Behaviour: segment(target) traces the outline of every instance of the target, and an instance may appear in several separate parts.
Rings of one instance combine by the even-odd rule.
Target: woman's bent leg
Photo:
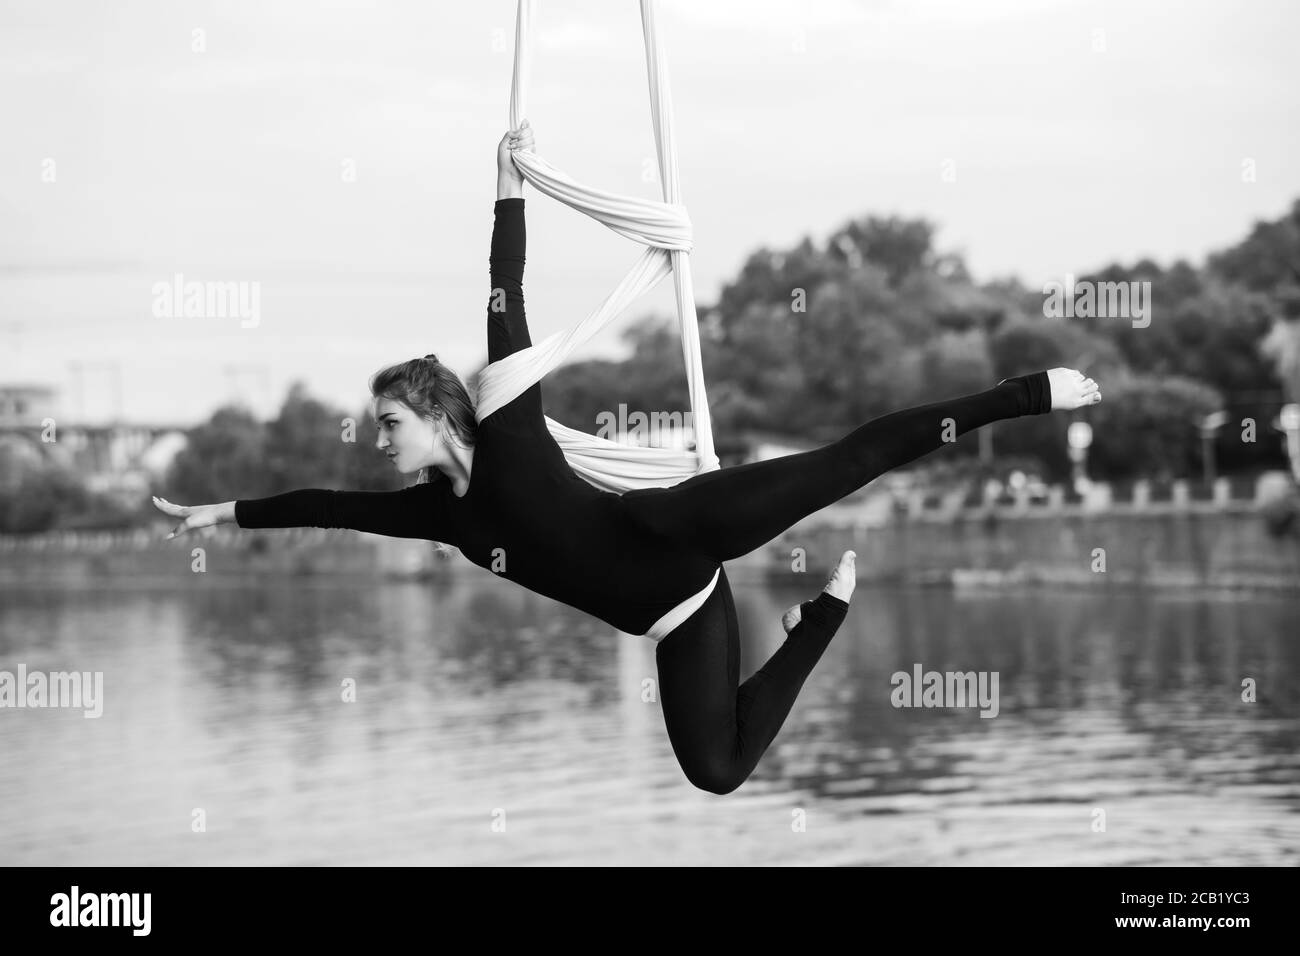
[[[657,645],[656,656],[661,704],[671,745],[690,783],[717,795],[730,793],[746,780],[782,726],[804,682],[843,621],[849,604],[825,592],[801,605],[801,620],[789,633],[783,645],[742,685],[738,685],[740,656],[738,626],[734,602],[724,571],[705,605]]]
[[[996,421],[1050,411],[1050,392],[1045,371],[1034,375],[1009,379],[987,391],[890,413],[866,423],[839,440],[810,451],[722,469],[695,476],[669,488],[644,489],[623,494],[626,506],[635,519],[658,533],[695,548],[720,562],[734,559],[760,547],[802,519],[852,493],[880,475],[948,444],[964,433]]]

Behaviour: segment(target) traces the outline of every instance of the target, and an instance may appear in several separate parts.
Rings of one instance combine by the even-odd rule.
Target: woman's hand
[[[515,150],[520,149],[532,150],[534,145],[533,134],[528,120],[524,120],[519,129],[507,131],[498,146],[497,161],[499,176],[505,177],[522,184],[523,178],[513,161],[512,155]]]
[[[172,538],[184,533],[201,528],[215,526],[225,521],[229,503],[191,506],[182,506],[171,503],[154,495],[153,500],[156,507],[168,515],[182,520],[167,537]]]

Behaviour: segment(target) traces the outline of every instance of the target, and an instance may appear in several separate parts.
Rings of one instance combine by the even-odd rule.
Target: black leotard
[[[659,618],[705,587],[723,562],[749,553],[809,515],[855,491],[879,475],[946,445],[953,437],[998,420],[1050,412],[1051,398],[1047,372],[1005,380],[987,391],[890,413],[856,428],[834,443],[803,453],[701,473],[668,488],[642,488],[621,495],[597,489],[573,472],[545,425],[538,382],[479,423],[470,481],[465,497],[457,498],[445,479],[390,492],[303,490],[236,503],[236,521],[243,528],[311,526],[354,529],[392,536],[436,540],[456,545],[472,562],[532,590],[585,611],[626,632],[644,635]],[[488,359],[493,362],[530,345],[522,291],[525,246],[524,199],[497,200],[490,258],[491,286],[504,290],[505,310],[488,310]]]
[[[452,493],[450,481],[441,479],[390,493],[304,489],[264,498],[237,500],[235,518],[241,528],[321,527],[354,529],[389,536],[442,541],[456,546],[471,562],[534,591],[580,609],[629,634],[644,634],[657,619],[708,584],[720,562],[692,547],[659,534],[635,518],[620,495],[598,489],[574,473],[545,425],[538,382],[479,423],[468,491],[462,498]],[[505,311],[488,310],[488,355],[490,363],[531,345],[522,292],[526,239],[523,198],[497,200],[489,261],[492,289],[504,289]]]

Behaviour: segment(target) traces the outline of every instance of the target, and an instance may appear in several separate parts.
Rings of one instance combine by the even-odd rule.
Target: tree
[[[272,488],[286,490],[308,487],[324,488],[342,486],[349,455],[342,422],[344,416],[341,410],[329,408],[309,396],[303,382],[293,382],[275,418],[266,424],[264,466],[267,484]],[[373,449],[374,432],[368,417],[356,422],[355,437],[357,443]]]
[[[1199,476],[1201,447],[1197,423],[1210,413],[1223,407],[1223,397],[1217,390],[1199,381],[1175,376],[1134,375],[1120,378],[1106,385],[1105,402],[1087,410],[1087,418],[1093,426],[1093,441],[1089,456],[1090,474],[1103,480],[1149,477],[1164,479]]]
[[[1270,328],[1260,347],[1261,353],[1270,361],[1288,402],[1300,403],[1300,286],[1284,289],[1278,296],[1278,302]]]
[[[272,493],[264,465],[265,447],[263,428],[246,408],[227,406],[217,410],[208,421],[187,431],[188,444],[175,458],[165,482],[165,496],[181,502],[216,502],[262,496]]]
[[[62,526],[65,522],[85,514],[93,502],[79,476],[61,467],[48,465],[41,468],[28,470],[23,473],[16,487],[10,492],[0,496],[0,532],[20,534],[38,533]]]
[[[912,273],[933,271],[939,263],[932,246],[934,226],[926,220],[910,220],[892,216],[887,218],[873,217],[853,221],[840,228],[828,240],[827,251],[830,258],[854,267],[862,262],[871,262],[883,268],[891,288],[897,289]],[[957,269],[965,273],[960,261],[950,257],[944,260],[946,272]]]
[[[1248,237],[1238,244],[1208,258],[1208,269],[1227,282],[1250,290],[1268,293],[1300,278],[1300,199],[1296,199],[1286,215],[1273,222],[1257,221]]]
[[[991,337],[990,344],[994,376],[998,379],[1061,366],[1076,367],[1099,381],[1106,380],[1125,372],[1127,365],[1114,342],[1098,336],[1077,319],[1016,318],[1006,323]]]

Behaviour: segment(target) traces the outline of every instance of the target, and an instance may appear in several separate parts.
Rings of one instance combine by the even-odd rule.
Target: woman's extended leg
[[[738,685],[740,657],[738,625],[733,598],[724,570],[708,601],[655,647],[661,704],[670,741],[687,779],[695,786],[721,795],[735,790],[749,776],[783,724],[805,680],[845,618],[849,604],[825,591],[800,606],[801,618],[772,657],[742,685]],[[844,558],[836,574],[852,573],[852,562]]]
[[[1052,395],[1047,371],[1006,380],[987,391],[890,413],[863,425],[837,441],[810,451],[708,472],[667,488],[640,489],[622,495],[630,514],[646,527],[697,549],[720,562],[735,559],[765,544],[800,520],[855,491],[882,474],[940,448],[962,434],[996,421],[1052,411]],[[1095,387],[1079,392],[1090,396]]]

